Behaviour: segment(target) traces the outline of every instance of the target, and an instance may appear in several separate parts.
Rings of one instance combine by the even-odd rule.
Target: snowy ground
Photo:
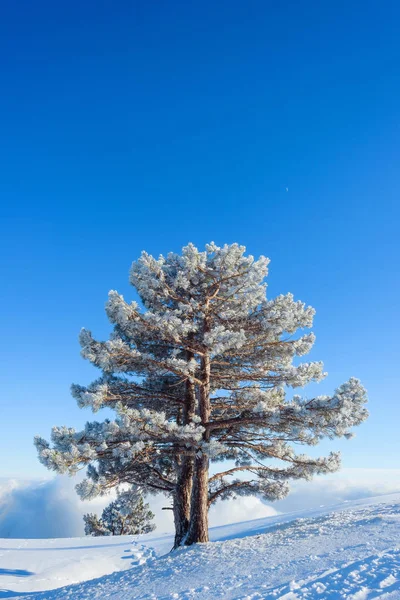
[[[0,561],[0,598],[21,598],[39,600],[99,600],[105,598],[116,600],[144,599],[149,600],[280,599],[284,600],[321,599],[340,599],[361,600],[379,598],[386,600],[400,599],[400,493],[303,512],[288,514],[215,528],[211,531],[212,543],[179,550],[167,555],[172,540],[168,535],[159,536],[155,533],[137,538],[95,538],[51,540],[1,540]],[[78,585],[66,585],[81,581]]]

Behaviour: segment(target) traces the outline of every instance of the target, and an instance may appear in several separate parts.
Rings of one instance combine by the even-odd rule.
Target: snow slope
[[[400,493],[366,500],[350,502],[335,506],[288,514],[211,529],[212,543],[182,549],[170,554],[166,554],[171,545],[171,537],[154,534],[132,538],[92,538],[61,540],[2,540],[0,555],[0,598],[20,598],[40,600],[99,600],[105,598],[116,600],[161,600],[268,599],[297,600],[319,598],[361,600],[379,598],[387,600],[400,599]],[[81,584],[59,587],[75,581]],[[97,580],[83,581],[101,576]]]

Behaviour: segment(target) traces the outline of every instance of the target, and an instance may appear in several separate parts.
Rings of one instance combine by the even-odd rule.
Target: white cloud
[[[331,477],[318,477],[310,482],[295,482],[291,484],[291,491],[287,498],[272,504],[279,512],[288,512],[319,507],[319,506],[337,504],[342,502],[396,492],[400,492],[400,469],[344,469]]]
[[[59,476],[51,480],[35,481],[0,479],[0,537],[29,538],[72,537],[83,535],[83,523],[82,516],[86,511],[99,513],[112,500],[112,495],[90,502],[82,502],[76,494],[75,489],[76,479]],[[311,482],[299,482],[292,484],[292,491],[287,498],[271,505],[264,503],[259,498],[249,497],[217,503],[210,511],[210,525],[215,526],[265,517],[281,512],[287,512],[334,504],[349,500],[400,491],[400,470],[354,469],[344,469],[340,474],[329,478],[317,478]],[[165,533],[173,530],[173,511],[161,509],[171,505],[170,499],[162,496],[148,498],[154,514],[158,533]]]
[[[109,502],[110,498],[102,499],[98,502],[82,502],[78,497],[74,488],[76,481],[68,477],[57,477],[50,480],[39,481],[5,480],[0,480],[0,537],[29,538],[73,537],[83,535],[83,524],[82,515],[86,512],[98,512]]]
[[[264,504],[258,497],[239,497],[234,500],[229,500],[217,503],[210,508],[210,526],[216,526],[223,525],[271,516],[277,514],[277,510],[272,506]]]
[[[87,512],[93,512],[100,514],[103,509],[111,500],[112,495],[89,502],[81,502],[75,491],[76,479],[63,476],[59,476],[53,479],[42,481],[0,480],[0,537],[15,538],[42,538],[83,536],[84,532],[82,515]],[[227,524],[276,514],[275,509],[262,503],[258,498],[249,497],[217,503],[210,510],[210,526]],[[170,499],[161,495],[147,498],[155,515],[155,523],[159,533],[173,532],[173,511],[162,509],[171,506]]]

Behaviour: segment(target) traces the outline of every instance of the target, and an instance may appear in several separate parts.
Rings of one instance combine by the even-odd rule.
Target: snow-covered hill
[[[116,600],[144,599],[149,600],[279,599],[294,600],[318,598],[360,600],[378,598],[389,600],[400,598],[400,493],[284,515],[215,528],[211,532],[212,543],[179,550],[170,554],[171,538],[167,535],[159,536],[155,533],[134,538],[77,538],[54,540],[0,540],[0,598],[20,598],[40,600],[99,600],[105,598]]]

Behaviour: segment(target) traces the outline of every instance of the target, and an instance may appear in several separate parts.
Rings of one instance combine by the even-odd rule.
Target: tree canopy
[[[35,441],[42,463],[55,471],[74,473],[84,465],[88,465],[86,480],[76,487],[83,498],[94,497],[121,483],[140,486],[150,493],[164,493],[172,497],[176,531],[175,545],[208,540],[208,508],[215,501],[237,495],[258,494],[271,501],[288,494],[290,479],[310,479],[314,474],[334,472],[340,465],[339,453],[333,453],[316,459],[296,449],[314,445],[324,438],[351,437],[351,428],[367,419],[365,388],[353,377],[332,394],[307,398],[290,391],[321,380],[326,376],[321,362],[300,362],[311,349],[316,338],[310,331],[315,311],[289,294],[267,299],[265,279],[268,271],[268,258],[245,255],[245,248],[236,244],[219,247],[212,242],[202,252],[189,243],[180,254],[171,253],[156,259],[145,252],[132,266],[130,278],[140,301],[127,303],[116,291],[111,291],[105,310],[114,329],[108,341],[97,341],[88,330],[82,330],[80,337],[82,356],[101,370],[101,377],[88,386],[72,385],[72,393],[81,407],[89,407],[95,412],[104,407],[115,409],[116,419],[90,422],[80,431],[65,427],[53,427],[50,443],[39,437]],[[210,462],[216,463],[210,475]],[[224,461],[227,467],[217,469]]]

